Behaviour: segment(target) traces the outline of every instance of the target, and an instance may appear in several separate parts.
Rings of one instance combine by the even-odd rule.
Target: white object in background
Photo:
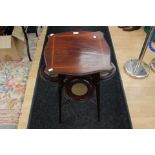
[[[7,36],[0,36],[0,49],[6,49],[11,48],[11,36],[9,35]]]
[[[23,31],[21,26],[14,26],[14,31],[13,29],[12,36],[13,36],[17,38],[22,41],[26,40],[25,39]]]

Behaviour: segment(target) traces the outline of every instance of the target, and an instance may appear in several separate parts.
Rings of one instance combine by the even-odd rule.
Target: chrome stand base
[[[151,69],[155,72],[155,58],[153,58],[150,64]]]
[[[138,68],[137,66],[138,60],[136,59],[131,59],[127,62],[126,63],[124,67],[125,70],[128,75],[134,78],[139,78],[139,79],[148,77],[149,76],[149,72],[150,68],[149,70],[149,65],[145,64],[147,63],[142,62],[139,66]]]

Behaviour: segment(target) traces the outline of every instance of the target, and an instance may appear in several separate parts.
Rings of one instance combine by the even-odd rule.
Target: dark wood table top
[[[44,55],[46,67],[45,68],[45,72],[52,72],[60,74],[77,75],[83,75],[95,73],[105,70],[109,70],[112,68],[111,64],[110,53],[110,49],[107,43],[104,38],[103,33],[99,31],[95,32],[79,31],[77,32],[68,32],[53,34],[50,35],[44,51]]]

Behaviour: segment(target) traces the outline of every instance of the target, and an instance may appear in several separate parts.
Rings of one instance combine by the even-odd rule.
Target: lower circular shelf
[[[73,78],[69,80],[65,83],[64,87],[65,91],[65,92],[67,96],[74,100],[82,101],[87,100],[92,97],[92,95],[94,91],[95,86],[94,85],[91,81],[86,79],[80,78]]]

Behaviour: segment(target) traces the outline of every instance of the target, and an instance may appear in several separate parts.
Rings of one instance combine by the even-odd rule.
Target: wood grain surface
[[[105,70],[109,70],[112,69],[110,57],[110,49],[108,45],[103,36],[103,32],[94,32],[80,31],[78,32],[70,32],[58,33],[51,36],[49,36],[48,41],[45,48],[44,54],[46,65],[45,71],[48,72],[60,73],[74,75],[85,75]]]

